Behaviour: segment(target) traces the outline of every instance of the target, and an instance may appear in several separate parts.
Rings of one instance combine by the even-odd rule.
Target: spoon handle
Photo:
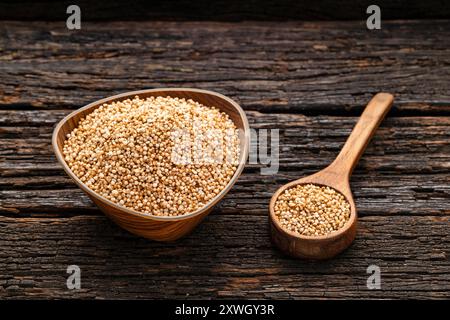
[[[388,93],[378,93],[369,102],[347,140],[341,151],[335,160],[330,166],[334,168],[335,172],[339,172],[346,175],[349,178],[354,168],[358,162],[368,143],[371,139],[381,122],[391,107],[394,99],[393,95]]]

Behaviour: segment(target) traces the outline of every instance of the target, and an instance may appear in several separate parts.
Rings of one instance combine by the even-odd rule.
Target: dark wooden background
[[[49,12],[40,16],[38,3],[48,7],[50,1],[28,3],[35,14],[10,10],[7,20],[31,19],[43,21],[0,21],[0,298],[296,298],[449,298],[450,190],[450,20],[383,20],[381,31],[367,31],[364,19],[355,18],[355,11],[336,17],[340,9],[331,7],[319,14],[331,18],[354,18],[354,21],[253,21],[227,22],[165,21],[83,22],[80,31],[67,31],[64,21]],[[244,106],[252,128],[280,128],[280,171],[274,176],[261,176],[258,165],[248,165],[238,183],[214,211],[192,235],[174,243],[157,243],[133,236],[111,223],[70,180],[57,163],[51,149],[51,135],[54,124],[71,111],[97,99],[125,91],[167,86],[184,86],[214,90],[230,96]],[[323,168],[337,155],[363,108],[373,94],[380,91],[391,91],[396,97],[393,109],[382,124],[355,171],[351,181],[360,217],[357,239],[346,252],[332,260],[318,263],[295,260],[284,256],[269,243],[267,213],[270,196],[280,185]],[[66,287],[66,267],[73,263],[82,269],[82,290],[69,291]],[[368,290],[366,269],[371,263],[381,267],[382,290]],[[439,1],[427,1],[436,4],[424,17],[442,18]],[[7,2],[1,2],[0,15],[5,18],[4,8],[16,8]],[[404,18],[418,18],[412,9],[406,9]],[[293,12],[283,12],[283,20]],[[249,13],[259,12],[256,5]]]
[[[228,21],[257,20],[267,21],[300,20],[367,20],[366,10],[369,5],[376,4],[382,9],[382,19],[448,19],[450,15],[450,3],[446,0],[376,0],[343,0],[339,1],[329,0],[201,0],[194,1],[190,0],[117,0],[105,1],[79,0],[75,1],[67,0],[0,0],[0,20],[67,20],[66,9],[71,3],[80,6],[83,19],[91,21],[132,20],[187,20]]]

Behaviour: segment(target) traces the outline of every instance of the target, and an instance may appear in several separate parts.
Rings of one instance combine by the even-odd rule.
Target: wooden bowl
[[[129,92],[113,96],[93,102],[82,108],[73,112],[60,121],[54,130],[52,140],[53,148],[57,158],[66,172],[74,181],[110,219],[123,228],[134,234],[150,239],[160,241],[170,241],[178,239],[191,232],[226,194],[234,184],[242,172],[248,155],[249,143],[249,126],[245,113],[239,105],[231,99],[221,94],[210,91],[186,88],[166,88],[162,89],[153,89]],[[109,200],[90,189],[74,174],[65,161],[62,150],[68,133],[78,126],[79,121],[94,110],[103,104],[132,98],[137,95],[142,98],[153,96],[166,96],[191,99],[206,106],[215,107],[228,114],[240,132],[240,153],[238,166],[232,178],[223,190],[202,208],[194,212],[180,216],[154,216],[126,208]]]

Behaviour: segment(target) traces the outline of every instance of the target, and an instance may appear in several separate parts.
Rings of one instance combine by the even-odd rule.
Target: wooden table
[[[368,31],[364,22],[246,22],[230,23],[194,22],[133,22],[83,23],[81,31],[67,31],[64,22],[0,22],[0,298],[272,298],[276,299],[333,298],[450,298],[450,177],[450,20],[383,22],[381,30]],[[106,218],[64,173],[53,156],[50,140],[54,124],[71,111],[99,98],[130,90],[171,86],[195,87],[218,91],[238,101],[246,111],[252,128],[280,129],[280,170],[275,176],[260,175],[260,165],[248,165],[238,183],[216,209],[192,235],[173,243],[157,243],[134,236],[120,229]],[[396,94],[394,106],[364,154],[351,180],[360,217],[357,239],[347,251],[333,260],[317,263],[294,260],[284,256],[272,246],[269,238],[267,213],[270,196],[280,185],[323,168],[336,156],[366,103],[373,94],[384,90]],[[68,290],[66,286],[66,267],[73,264],[81,268],[81,290]],[[381,290],[369,290],[366,285],[368,266],[373,264],[381,268]]]

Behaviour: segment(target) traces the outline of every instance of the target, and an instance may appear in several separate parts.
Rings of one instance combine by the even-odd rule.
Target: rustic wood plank
[[[146,22],[84,23],[82,32],[68,32],[61,22],[0,22],[0,216],[0,298],[296,298],[450,298],[449,258],[450,136],[450,24],[445,21],[384,21],[382,31],[367,32],[363,22],[215,23],[184,22],[180,23]],[[162,86],[190,86],[220,91],[238,100],[246,110],[253,128],[280,128],[280,172],[274,176],[260,176],[260,165],[248,165],[236,186],[192,235],[175,243],[162,244],[135,237],[113,225],[68,178],[55,161],[50,144],[51,131],[55,123],[72,110],[96,99],[127,90]],[[270,245],[267,227],[267,207],[270,196],[279,185],[322,168],[334,158],[350,132],[362,108],[375,91],[394,90],[397,95],[394,108],[370,144],[351,181],[361,220],[357,240],[351,248],[336,259],[320,263],[293,260],[283,256]],[[77,263],[82,269],[82,290],[74,292],[65,288],[66,266]],[[382,267],[382,291],[366,289],[366,268],[370,263]]]
[[[396,94],[395,112],[412,113],[450,113],[449,79],[450,69],[450,23],[445,20],[438,21],[412,21],[384,22],[382,31],[372,32],[367,30],[363,21],[347,22],[303,22],[276,23],[248,22],[235,24],[227,23],[185,22],[143,22],[85,23],[81,32],[67,31],[64,23],[22,22],[3,22],[0,26],[0,70],[2,74],[0,81],[0,104],[6,107],[76,108],[102,97],[125,91],[151,87],[188,86],[216,90],[239,100],[245,109],[295,112],[336,113],[344,109],[356,115],[374,92],[386,90]]]
[[[450,117],[388,117],[382,124],[357,168],[367,171],[390,171],[400,173],[444,173],[449,171],[450,147],[448,143],[450,136]],[[320,169],[334,159],[351,131],[357,119],[356,117],[320,116],[306,116],[299,114],[270,114],[248,111],[247,113],[251,127],[257,129],[280,129],[280,170],[305,170],[309,172]],[[9,110],[0,112],[0,160],[0,176],[22,176],[26,174],[36,175],[36,171],[55,173],[60,168],[54,159],[51,144],[51,136],[54,124],[68,113],[58,110],[36,111]],[[259,168],[251,164],[249,168]]]
[[[397,175],[394,180],[393,175],[371,174],[356,174],[351,181],[352,188],[360,216],[385,215],[406,215],[410,216],[441,215],[450,215],[450,209],[448,205],[450,197],[450,187],[448,174],[427,175],[423,176],[411,175]],[[48,214],[61,216],[72,215],[99,214],[98,210],[88,197],[69,180],[64,177],[36,177],[8,179],[3,178],[0,185],[0,208],[0,215],[41,215]],[[279,186],[296,178],[307,174],[305,172],[282,172],[275,177],[262,178],[258,173],[245,172],[231,191],[215,209],[217,214],[267,215],[269,199]]]
[[[448,298],[450,290],[449,258],[450,217],[366,217],[361,219],[357,240],[347,251],[333,260],[317,263],[300,261],[288,258],[273,248],[269,240],[266,217],[250,216],[221,216],[212,214],[191,236],[173,243],[158,243],[135,237],[120,229],[103,217],[38,218],[15,219],[0,217],[0,244],[3,248],[0,252],[0,295],[4,298],[33,298],[50,296],[56,298],[137,298],[222,298],[231,297],[254,298],[368,298],[405,298],[409,297]],[[72,264],[78,264],[82,271],[82,290],[70,291],[65,288],[66,268]],[[382,273],[382,290],[367,290],[366,285],[366,269],[371,263],[380,266]]]
[[[448,204],[450,198],[449,179],[450,148],[448,144],[450,121],[449,117],[392,117],[385,120],[366,152],[352,179],[352,185],[361,215],[440,215],[449,213]],[[37,111],[27,110],[0,111],[0,177],[0,213],[8,215],[38,215],[45,214],[58,215],[99,214],[91,202],[66,176],[54,158],[50,142],[53,125],[68,112],[57,110]],[[280,172],[274,176],[260,176],[261,165],[248,165],[238,183],[216,210],[222,214],[247,214],[266,215],[269,198],[279,185],[321,169],[334,159],[357,119],[353,117],[319,116],[310,117],[299,114],[267,114],[249,110],[248,115],[252,128],[280,128]]]
[[[83,21],[112,20],[212,20],[229,21],[252,20],[330,20],[346,19],[363,20],[367,19],[366,8],[373,3],[369,0],[351,1],[342,1],[338,3],[328,0],[305,1],[279,0],[275,2],[268,0],[248,0],[244,3],[238,0],[190,1],[186,0],[166,1],[160,0],[146,1],[142,0],[134,1],[132,5],[126,0],[115,0],[115,2],[78,0],[77,4],[82,10]],[[15,20],[64,20],[69,16],[65,14],[68,2],[52,0],[41,0],[37,1],[21,1],[20,5],[13,1],[9,1],[0,3],[0,19]],[[383,19],[446,18],[450,15],[450,7],[444,2],[437,0],[422,1],[416,0],[411,0],[406,4],[400,0],[378,0],[376,4],[382,8]]]

